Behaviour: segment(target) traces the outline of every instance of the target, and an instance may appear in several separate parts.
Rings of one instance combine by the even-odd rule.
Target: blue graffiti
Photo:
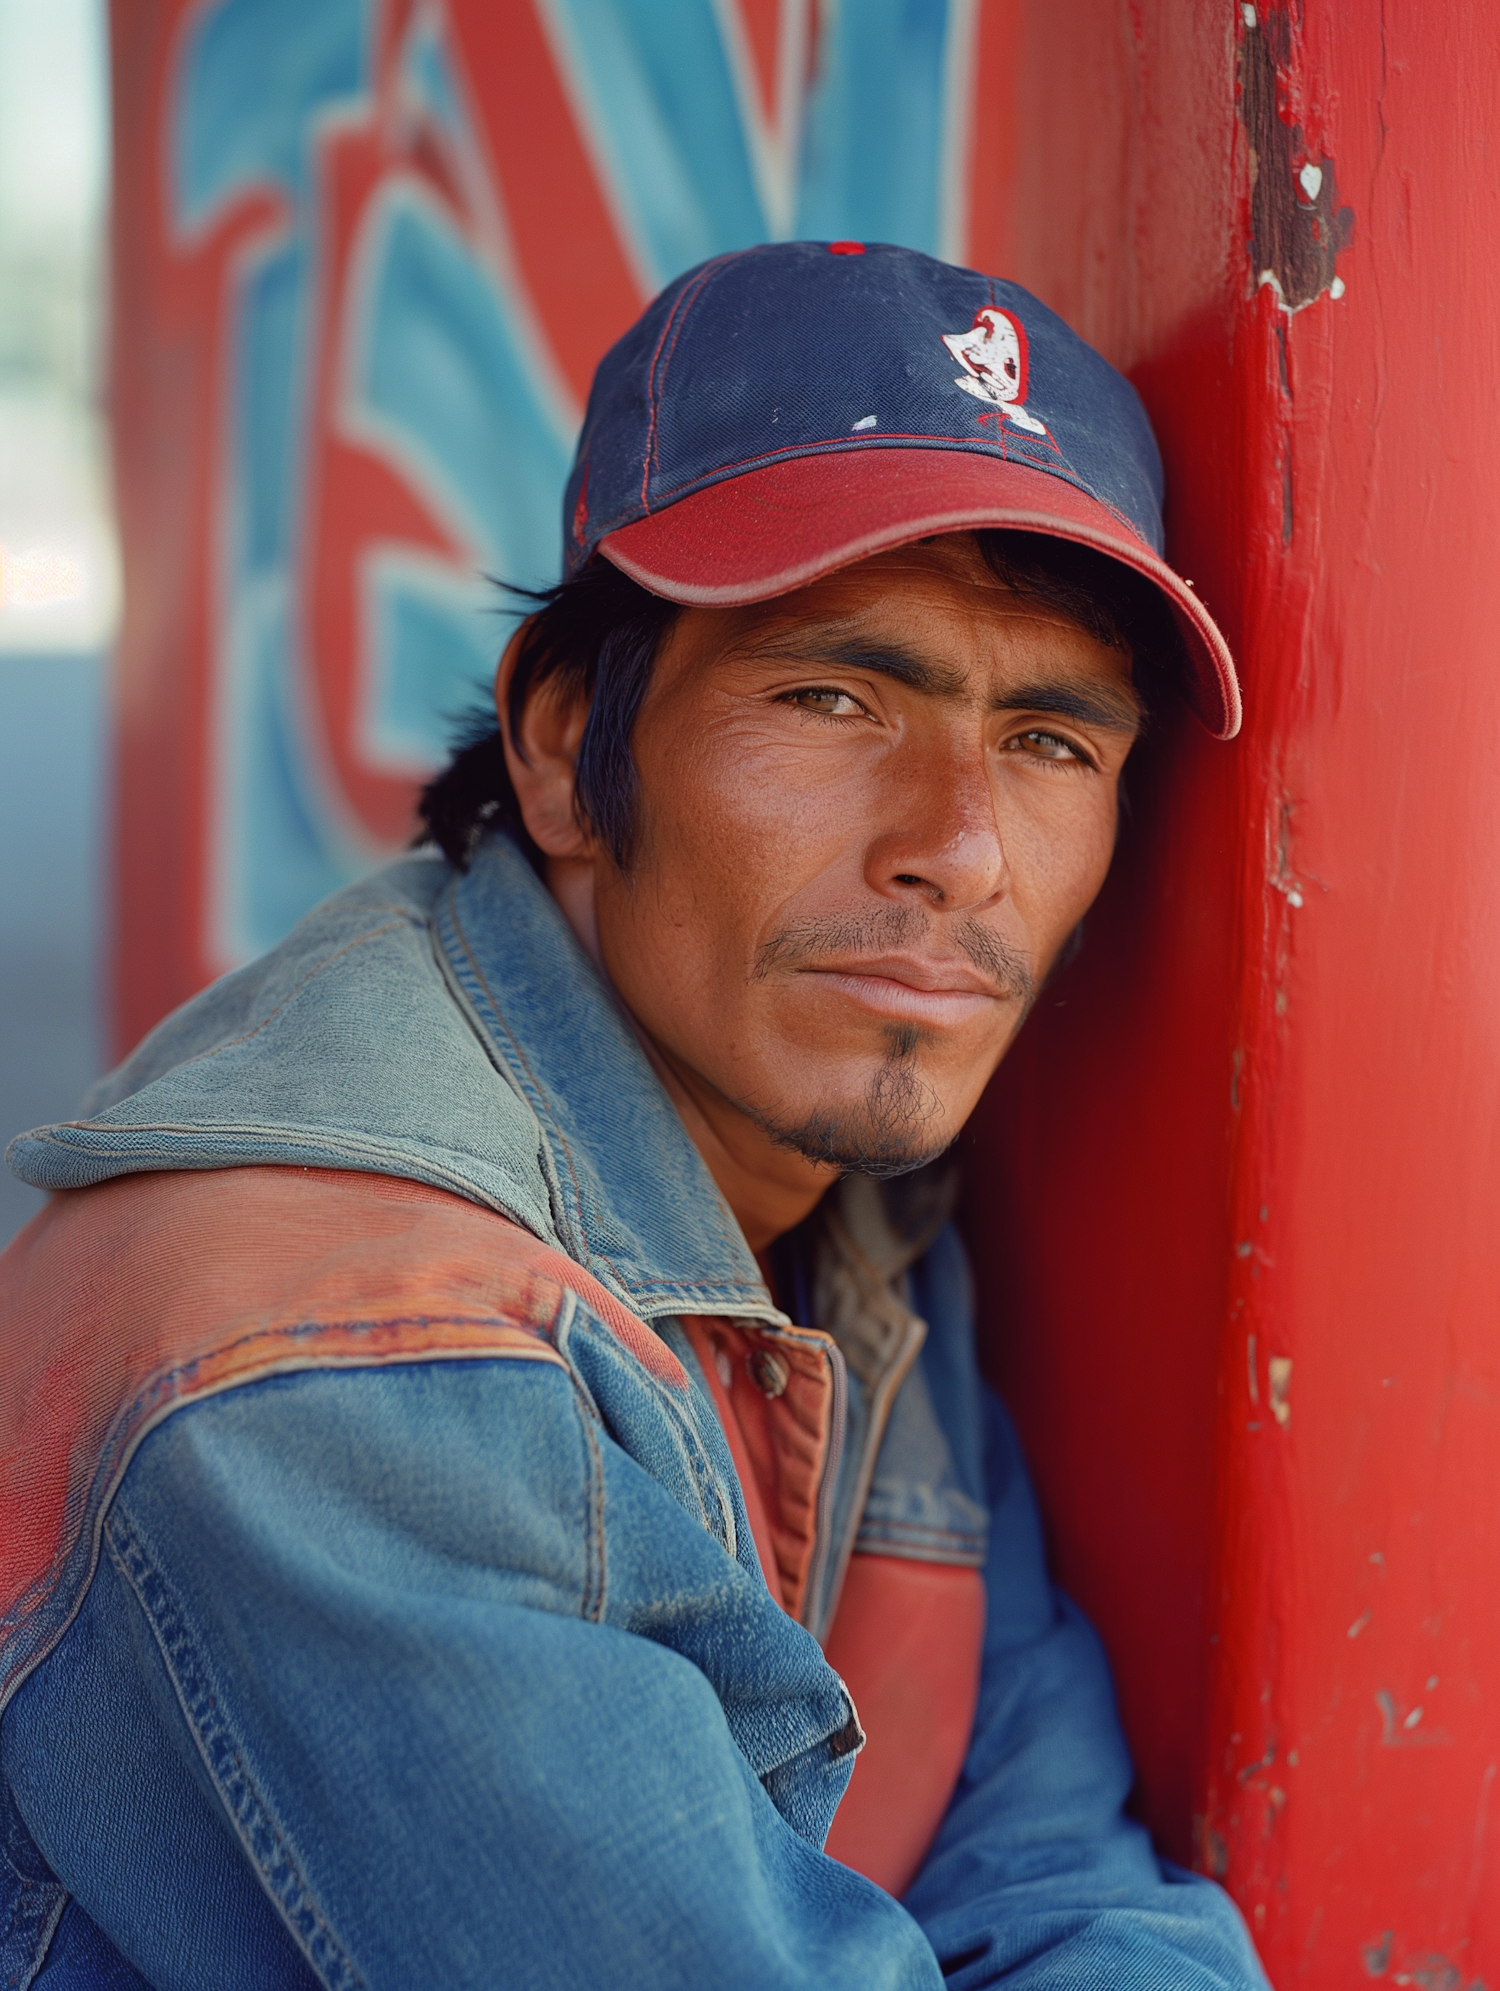
[[[315,900],[377,858],[331,789],[307,716],[311,677],[296,592],[307,472],[310,341],[319,241],[316,146],[329,122],[373,116],[375,0],[208,0],[189,17],[175,74],[168,136],[172,221],[180,238],[200,237],[249,194],[275,192],[284,216],[234,268],[218,646],[218,942],[231,959],[268,946]],[[373,767],[411,774],[440,760],[454,717],[473,705],[505,632],[482,574],[536,586],[556,575],[559,503],[572,442],[547,366],[502,275],[408,178],[388,184],[363,224],[340,420],[402,475],[464,552],[457,564],[402,549],[372,549],[359,577],[365,647],[360,747]],[[868,0],[831,10],[793,158],[751,133],[746,81],[726,40],[721,0],[542,0],[609,181],[631,258],[648,290],[704,257],[774,235],[857,236],[938,248],[951,0]],[[485,172],[439,5],[420,10],[400,55],[403,103],[471,177]]]

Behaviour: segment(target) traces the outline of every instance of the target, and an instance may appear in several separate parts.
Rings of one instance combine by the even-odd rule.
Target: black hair
[[[597,556],[575,576],[547,590],[505,590],[530,606],[505,706],[512,738],[517,737],[528,701],[544,684],[589,703],[575,771],[577,808],[619,866],[629,864],[638,792],[630,740],[660,647],[680,610]],[[976,535],[990,569],[1006,587],[1065,616],[1097,641],[1131,657],[1136,684],[1149,710],[1162,680],[1182,673],[1182,641],[1159,589],[1123,564],[1086,546],[1032,532],[985,530]],[[541,858],[524,827],[494,715],[488,710],[461,724],[452,761],[421,790],[419,842],[434,841],[454,865],[465,869],[482,834],[494,827],[510,832],[535,863]]]

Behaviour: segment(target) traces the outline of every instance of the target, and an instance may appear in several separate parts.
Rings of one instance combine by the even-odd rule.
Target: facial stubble
[[[955,1139],[960,1127],[948,1125],[940,1094],[919,1072],[918,1054],[934,1035],[910,1022],[888,1024],[882,1031],[883,1053],[858,1106],[818,1107],[796,1122],[747,1104],[746,1111],[777,1144],[840,1171],[884,1178],[908,1173],[937,1158]],[[925,940],[932,925],[927,915],[910,905],[890,905],[863,915],[815,921],[783,930],[761,948],[756,967],[757,978],[810,965],[820,957],[877,954],[886,948],[909,946]],[[1034,995],[1033,979],[1024,957],[975,919],[959,920],[950,930],[953,943],[994,982],[996,996],[1019,1003],[1022,1021]]]

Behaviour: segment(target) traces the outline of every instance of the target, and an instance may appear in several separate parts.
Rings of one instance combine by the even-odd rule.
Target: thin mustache
[[[863,914],[834,916],[786,928],[761,945],[754,973],[758,980],[777,970],[798,967],[824,956],[879,955],[895,949],[915,948],[938,937],[936,923],[914,907],[892,905]],[[942,940],[958,948],[1004,998],[1018,1000],[1029,1007],[1034,991],[1034,980],[1025,957],[975,919],[959,919],[941,935]]]

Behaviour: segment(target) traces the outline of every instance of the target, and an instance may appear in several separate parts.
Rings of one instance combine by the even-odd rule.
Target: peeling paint
[[[1361,1959],[1368,1976],[1377,1977],[1387,1971],[1394,1941],[1394,1931],[1386,1929],[1375,1941],[1361,1948]]]
[[[1392,1983],[1398,1985],[1412,1985],[1418,1987],[1418,1991],[1464,1991],[1464,1972],[1447,1957],[1439,1953],[1431,1953],[1424,1958],[1414,1961],[1392,1975]],[[1469,1991],[1484,1991],[1477,1979]]]
[[[1238,110],[1249,140],[1251,192],[1251,266],[1255,283],[1272,288],[1283,310],[1295,314],[1324,294],[1341,298],[1345,287],[1335,268],[1336,256],[1353,239],[1354,217],[1351,207],[1339,206],[1334,162],[1325,156],[1306,158],[1302,125],[1285,122],[1278,110],[1278,73],[1286,70],[1291,52],[1291,27],[1287,12],[1272,6],[1262,20],[1254,7],[1242,8],[1243,33],[1240,47]]]
[[[1271,1411],[1278,1425],[1284,1429],[1289,1426],[1291,1414],[1289,1395],[1292,1366],[1292,1358],[1272,1355],[1267,1362],[1268,1401]]]
[[[1368,1608],[1361,1612],[1348,1628],[1346,1635],[1350,1640],[1356,1639],[1370,1623],[1373,1617],[1373,1611]]]
[[[1422,1728],[1425,1710],[1418,1704],[1401,1716],[1394,1696],[1387,1690],[1376,1691],[1375,1698],[1381,1716],[1382,1728],[1379,1745],[1384,1748],[1439,1746],[1452,1746],[1453,1737],[1440,1728]]]

